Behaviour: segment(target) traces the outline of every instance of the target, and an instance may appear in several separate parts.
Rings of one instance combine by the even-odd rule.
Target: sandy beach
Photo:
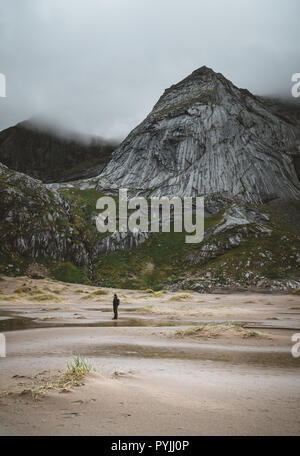
[[[6,336],[7,357],[0,359],[0,435],[258,435],[298,435],[300,430],[300,414],[299,359],[291,355],[292,335],[300,331],[300,296],[277,294],[247,294],[203,295],[188,291],[162,292],[104,289],[43,279],[16,278],[2,277],[0,284],[0,332]],[[31,394],[35,387],[49,383],[67,367],[77,355],[87,358],[94,370],[84,378],[84,385],[67,389],[50,389],[44,394]],[[119,295],[121,303],[118,322],[112,320],[112,298],[115,291]]]

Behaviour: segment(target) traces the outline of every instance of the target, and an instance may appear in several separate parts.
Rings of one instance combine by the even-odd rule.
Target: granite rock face
[[[96,243],[93,247],[93,253],[94,259],[97,259],[97,256],[116,251],[121,250],[136,248],[147,240],[151,235],[151,233],[143,232],[139,231],[135,233],[127,232],[129,233],[122,233],[117,231],[112,234],[107,236],[101,241]]]
[[[268,229],[263,225],[269,222],[269,216],[261,211],[260,211],[236,204],[234,204],[225,211],[222,217],[222,221],[214,227],[211,231],[207,230],[206,235],[215,235],[237,227],[251,225],[249,224],[254,224],[263,232],[268,232]]]
[[[233,198],[255,203],[267,202],[273,200],[295,200],[300,198],[300,181],[296,171],[295,163],[300,156],[299,147],[299,125],[285,119],[260,98],[254,96],[247,90],[239,89],[221,75],[206,67],[202,67],[180,82],[166,90],[144,121],[133,130],[113,154],[110,162],[99,176],[98,189],[110,191],[119,188],[129,188],[133,194],[143,194],[149,196],[175,195],[182,196],[190,196],[220,194],[224,197]]]

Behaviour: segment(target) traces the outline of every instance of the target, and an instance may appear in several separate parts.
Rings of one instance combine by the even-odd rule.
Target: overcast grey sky
[[[0,73],[6,74],[7,86],[7,98],[0,98],[0,130],[32,116],[45,114],[69,128],[110,138],[115,137],[122,138],[143,119],[166,88],[177,82],[202,65],[206,65],[223,74],[237,85],[258,94],[276,93],[289,95],[292,73],[300,72],[300,45],[299,32],[300,0],[0,0]]]

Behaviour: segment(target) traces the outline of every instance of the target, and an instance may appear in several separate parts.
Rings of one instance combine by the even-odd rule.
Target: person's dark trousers
[[[116,305],[113,306],[114,315],[114,319],[118,319],[118,306]]]

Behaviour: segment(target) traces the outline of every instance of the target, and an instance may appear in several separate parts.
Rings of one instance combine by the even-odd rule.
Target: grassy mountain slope
[[[30,213],[36,209],[37,218],[31,217],[30,224],[18,225],[18,231],[14,231],[12,225],[6,222],[6,235],[3,223],[1,229],[1,235],[5,240],[6,250],[2,245],[0,263],[0,273],[24,275],[32,263],[42,264],[54,278],[70,282],[93,283],[105,286],[131,288],[150,288],[157,290],[167,287],[193,288],[202,291],[208,291],[215,287],[237,287],[264,286],[269,287],[290,280],[300,280],[300,223],[295,214],[300,212],[300,202],[284,203],[274,206],[259,206],[245,205],[227,200],[213,215],[205,219],[206,238],[199,244],[188,244],[184,243],[185,233],[156,233],[135,248],[127,248],[106,253],[99,253],[96,248],[106,235],[98,232],[95,227],[94,218],[97,214],[96,201],[102,194],[94,189],[81,189],[75,186],[62,187],[59,192],[68,210],[63,210],[50,191],[48,205],[42,199],[42,206],[30,204]],[[18,247],[9,239],[22,237],[26,240],[33,230],[58,239],[60,234],[69,239],[60,257],[34,250],[29,254],[18,251]],[[258,214],[266,214],[262,221],[250,221],[246,224],[222,228],[227,212],[237,208],[250,213],[254,210]],[[23,182],[9,181],[10,170],[4,183],[3,175],[1,191],[9,185],[18,185],[26,201],[21,198],[14,210],[21,216],[30,196]],[[53,214],[53,210],[57,217],[47,222],[49,213]],[[44,198],[39,186],[39,198]],[[13,199],[15,205],[16,195]]]

